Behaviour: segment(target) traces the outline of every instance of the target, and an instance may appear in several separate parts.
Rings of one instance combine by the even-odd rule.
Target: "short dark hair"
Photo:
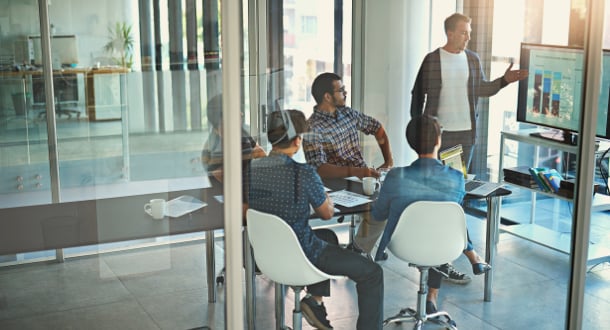
[[[412,119],[408,124],[406,130],[406,137],[407,141],[413,150],[414,149],[419,155],[432,153],[440,135],[441,135],[441,127],[436,118],[429,115],[421,115]]]
[[[285,112],[288,114],[297,135],[308,131],[308,125],[304,113],[298,110],[291,109],[289,110],[280,110],[272,112],[268,115],[267,122],[267,129],[268,127],[267,135],[268,139],[272,144],[281,148],[289,147],[291,142],[296,136],[289,139],[283,117],[281,112]]]
[[[314,80],[312,84],[311,91],[313,97],[317,104],[321,104],[323,100],[325,92],[326,93],[334,94],[334,89],[333,82],[342,80],[341,76],[334,73],[326,72],[317,76]]]
[[[456,27],[458,22],[462,22],[471,23],[471,18],[465,15],[459,13],[455,13],[445,19],[444,24],[445,33],[449,32],[450,31],[454,31]]]
[[[207,109],[206,111],[208,122],[211,126],[215,128],[219,128],[222,122],[222,94],[218,94],[207,100]]]

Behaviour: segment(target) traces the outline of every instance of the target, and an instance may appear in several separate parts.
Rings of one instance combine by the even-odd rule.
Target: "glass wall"
[[[480,150],[479,156],[486,156],[486,168],[491,180],[510,181],[512,195],[504,199],[502,213],[505,223],[504,232],[564,255],[571,262],[551,264],[546,269],[555,275],[555,283],[569,288],[565,297],[548,296],[546,291],[535,294],[542,299],[553,300],[556,311],[567,316],[560,327],[572,328],[579,309],[578,296],[584,292],[586,298],[591,304],[584,310],[582,328],[590,328],[605,321],[596,310],[594,301],[599,295],[605,273],[604,266],[608,259],[607,216],[604,211],[608,209],[607,172],[607,159],[603,153],[608,147],[606,126],[607,120],[607,88],[605,80],[605,55],[596,57],[602,61],[596,65],[595,58],[585,56],[587,50],[593,52],[600,47],[606,49],[607,28],[601,26],[602,20],[591,14],[585,1],[528,1],[507,3],[500,1],[494,3],[493,36],[490,77],[501,76],[511,62],[529,69],[529,78],[520,84],[510,85],[489,100],[490,115],[486,121],[487,131],[487,152]],[[513,183],[519,172],[533,167],[545,171],[553,169],[560,173],[566,184],[547,194],[540,191],[550,190],[532,183],[532,189],[522,189],[527,183]],[[576,196],[574,182],[587,182],[592,179],[593,185],[585,186],[578,193],[587,195],[585,200]],[[597,114],[591,127],[582,122],[591,111],[594,106]],[[587,44],[585,29],[589,21],[592,43]],[[578,133],[579,138],[567,139],[566,131]],[[593,130],[596,138],[588,143],[587,136]],[[529,135],[544,131],[543,139]],[[542,83],[539,95],[535,91],[537,81]],[[603,37],[597,40],[594,33],[603,31]],[[584,248],[588,251],[581,260],[579,254]],[[600,94],[589,92],[600,87]],[[594,198],[588,200],[592,189]],[[586,277],[586,286],[580,283]],[[591,97],[596,101],[588,103]],[[584,152],[590,147],[591,153]]]
[[[243,141],[249,142],[247,152],[269,152],[263,121],[270,110],[295,108],[311,114],[314,103],[310,93],[312,80],[321,72],[335,71],[343,76],[350,104],[381,120],[387,129],[397,166],[407,165],[416,157],[404,141],[404,128],[410,117],[410,92],[423,56],[444,43],[443,19],[454,11],[462,11],[474,19],[470,48],[480,54],[488,78],[500,77],[512,61],[516,69],[521,63],[521,42],[583,49],[586,13],[580,1],[495,1],[491,7],[484,1],[382,2],[338,1],[334,12],[328,1],[268,1],[266,24],[254,19],[252,3],[243,2],[243,80],[240,95],[222,89],[220,18],[220,1],[148,1],[0,0],[0,51],[0,224],[0,261],[11,264],[30,258],[55,258],[64,247],[68,256],[138,243],[153,243],[186,233],[202,237],[202,231],[224,228],[223,201],[222,114],[240,110]],[[503,168],[519,166],[554,167],[567,177],[578,178],[578,146],[558,147],[507,140],[501,145],[501,132],[532,128],[516,120],[518,84],[514,82],[489,99],[482,100],[479,142],[473,169],[482,179],[503,180]],[[548,249],[566,256],[566,264],[545,265],[539,272],[552,272],[555,286],[568,288],[574,282],[570,259],[574,238],[575,200],[514,187],[512,196],[503,200],[502,214],[509,225],[536,225],[559,240],[561,247]],[[596,312],[596,302],[603,300],[606,289],[604,266],[608,238],[605,211],[590,214],[590,246],[601,247],[603,258],[587,260],[585,324],[600,324],[604,316]],[[545,295],[544,288],[518,274],[523,260],[503,260],[500,266],[513,269],[513,275],[542,299],[555,302],[553,312],[567,315],[571,301],[567,295]],[[601,139],[595,155],[601,160],[593,170],[599,198],[607,193],[607,141]],[[192,216],[170,207],[160,216],[153,214],[153,198],[184,205],[196,215]],[[364,139],[367,161],[377,165],[380,159],[375,142]],[[240,99],[240,109],[222,109],[222,95]],[[160,269],[177,266],[169,253],[154,266]],[[39,4],[47,5],[49,23],[40,13]],[[543,260],[544,252],[528,252],[533,260]],[[134,264],[125,274],[142,273]],[[603,200],[595,210],[605,210],[608,203]],[[517,226],[507,226],[501,235],[505,236]],[[602,48],[610,48],[606,32]],[[354,23],[352,13],[363,12]],[[565,326],[564,320],[558,320],[557,327]],[[535,79],[535,71],[530,70],[530,80]],[[525,238],[538,246],[535,238]]]
[[[41,260],[69,258],[86,254],[184,239],[198,238],[224,227],[223,202],[223,112],[240,111],[242,142],[248,142],[243,156],[258,157],[269,151],[262,122],[266,113],[257,111],[262,104],[271,104],[267,111],[290,107],[312,112],[310,84],[317,73],[340,67],[347,85],[351,80],[351,1],[345,1],[339,9],[341,24],[337,27],[331,10],[324,10],[326,3],[304,3],[292,1],[269,1],[269,19],[280,23],[258,32],[261,21],[253,19],[251,4],[243,3],[242,86],[228,91],[229,97],[239,98],[240,109],[223,109],[220,20],[221,3],[217,1],[114,1],[100,2],[67,0],[37,1],[0,0],[0,5],[7,10],[0,13],[0,213],[3,228],[0,235],[0,262],[9,265]],[[178,267],[168,245],[167,253],[150,268],[127,267],[121,275],[134,275]],[[260,45],[269,45],[259,68],[252,69],[250,61],[257,60]],[[158,215],[158,200],[165,200],[165,210]],[[271,36],[282,42],[256,43]],[[210,239],[207,252],[214,254],[214,240]],[[209,300],[215,300],[214,290],[209,289]],[[215,277],[213,264],[208,279]],[[260,86],[252,81],[265,81]],[[283,8],[279,15],[274,8]]]
[[[24,257],[7,253],[55,249],[63,239],[69,241],[63,246],[77,246],[201,230],[201,224],[186,226],[165,224],[151,228],[150,219],[141,219],[143,227],[125,228],[126,209],[107,209],[101,206],[107,201],[120,202],[122,197],[141,196],[142,201],[154,198],[173,199],[183,192],[210,187],[215,183],[208,178],[208,164],[202,163],[202,151],[209,146],[216,127],[210,119],[209,113],[221,113],[219,7],[217,1],[206,2],[205,12],[201,2],[189,1],[185,3],[160,1],[140,4],[136,1],[85,2],[65,0],[40,2],[49,14],[40,29],[39,1],[20,1],[6,0],[1,3],[7,10],[0,14],[2,70],[0,97],[0,148],[2,171],[0,207],[7,212],[17,212],[19,207],[38,205],[43,210],[56,210],[51,205],[73,205],[78,208],[82,201],[92,201],[89,213],[66,214],[61,210],[52,216],[41,215],[29,224],[35,227],[41,226],[51,233],[50,243],[42,239],[20,246],[11,246],[8,239],[2,252],[8,261]],[[69,226],[74,232],[73,237],[55,237],[53,226]],[[47,86],[45,76],[49,71],[53,86]],[[193,197],[201,200],[208,197],[198,192]],[[217,152],[220,144],[209,147]],[[49,49],[44,48],[48,37]],[[222,224],[222,216],[216,222]]]

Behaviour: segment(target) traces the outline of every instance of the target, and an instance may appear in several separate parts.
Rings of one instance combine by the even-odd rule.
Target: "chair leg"
[[[393,323],[400,323],[406,321],[415,321],[414,328],[412,329],[421,329],[424,323],[429,321],[445,327],[446,329],[457,330],[457,327],[452,324],[453,323],[449,314],[444,311],[437,311],[436,313],[426,314],[426,301],[428,290],[428,284],[427,286],[428,279],[429,267],[417,266],[420,272],[419,289],[417,299],[417,305],[416,310],[409,308],[402,309],[395,315],[383,321],[383,326]],[[444,317],[447,321],[443,320]]]
[[[275,305],[276,327],[277,330],[281,330],[288,329],[285,323],[284,309],[285,303],[285,292],[284,290],[285,286],[279,283],[275,283]]]
[[[296,286],[298,287],[292,287],[294,292],[295,306],[294,310],[293,311],[293,330],[301,330],[302,328],[302,316],[300,298],[300,292],[305,287],[301,286]]]
[[[425,322],[426,318],[426,302],[428,291],[428,284],[429,267],[420,267],[420,279],[418,295],[417,300],[417,319],[422,320]]]

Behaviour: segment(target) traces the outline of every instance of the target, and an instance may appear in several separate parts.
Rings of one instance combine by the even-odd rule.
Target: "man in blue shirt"
[[[346,99],[347,93],[341,77],[333,73],[327,72],[319,75],[313,80],[311,93],[316,102],[313,113],[308,120],[312,133],[312,138],[305,141],[305,153],[307,162],[316,168],[319,175],[324,178],[342,178],[354,176],[359,178],[380,176],[378,169],[390,169],[393,165],[393,159],[388,137],[382,124],[376,119],[363,113],[346,106]],[[370,221],[369,212],[362,214],[363,220],[354,239],[355,246],[369,254],[383,231],[384,223]],[[362,133],[369,135],[374,135],[385,162],[376,169],[368,166],[363,157],[360,139]]]
[[[383,320],[383,272],[379,265],[355,252],[340,247],[335,233],[329,229],[313,230],[309,224],[311,207],[321,219],[328,220],[334,215],[334,209],[332,201],[326,192],[320,177],[312,166],[296,162],[292,157],[300,148],[303,141],[301,134],[306,131],[307,124],[303,113],[297,110],[275,111],[269,115],[268,126],[268,138],[273,146],[269,156],[253,160],[250,169],[249,204],[250,208],[279,216],[292,227],[307,258],[320,270],[329,274],[346,276],[355,281],[358,295],[359,316],[356,329],[381,329]],[[330,280],[306,287],[308,293],[302,301],[303,315],[310,324],[319,329],[332,329],[321,297],[330,295]]]
[[[436,118],[426,115],[421,115],[412,119],[406,128],[406,137],[409,144],[418,154],[418,158],[410,166],[394,168],[388,172],[378,197],[371,213],[374,220],[388,220],[381,239],[377,253],[383,253],[395,229],[400,216],[406,207],[416,201],[450,201],[461,203],[466,192],[463,173],[452,168],[444,165],[436,158],[441,144],[441,128]],[[430,270],[428,282],[429,288],[426,307],[428,313],[436,312],[436,302],[442,278],[440,273],[435,270]],[[470,261],[475,275],[485,274],[492,267],[484,263],[474,250],[470,240],[464,253]]]

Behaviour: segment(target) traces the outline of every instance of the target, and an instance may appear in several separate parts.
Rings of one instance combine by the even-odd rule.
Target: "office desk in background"
[[[89,70],[85,75],[85,84],[86,108],[89,121],[114,120],[120,120],[122,117],[122,111],[126,106],[126,77],[127,69],[123,68],[106,68],[95,69]]]
[[[58,115],[69,115],[76,112],[75,107],[71,107],[69,112],[60,112],[64,103],[85,104],[84,112],[91,121],[108,120],[116,120],[121,119],[122,111],[126,105],[126,98],[125,94],[127,68],[119,67],[103,67],[99,68],[68,68],[53,71],[53,81],[56,100],[56,111],[60,109]],[[11,88],[7,87],[11,92],[13,106],[17,116],[35,110],[40,114],[44,114],[45,106],[45,90],[43,70],[24,70],[22,71],[0,71],[0,79],[5,86],[15,85]],[[84,92],[84,103],[79,98],[81,87]]]

